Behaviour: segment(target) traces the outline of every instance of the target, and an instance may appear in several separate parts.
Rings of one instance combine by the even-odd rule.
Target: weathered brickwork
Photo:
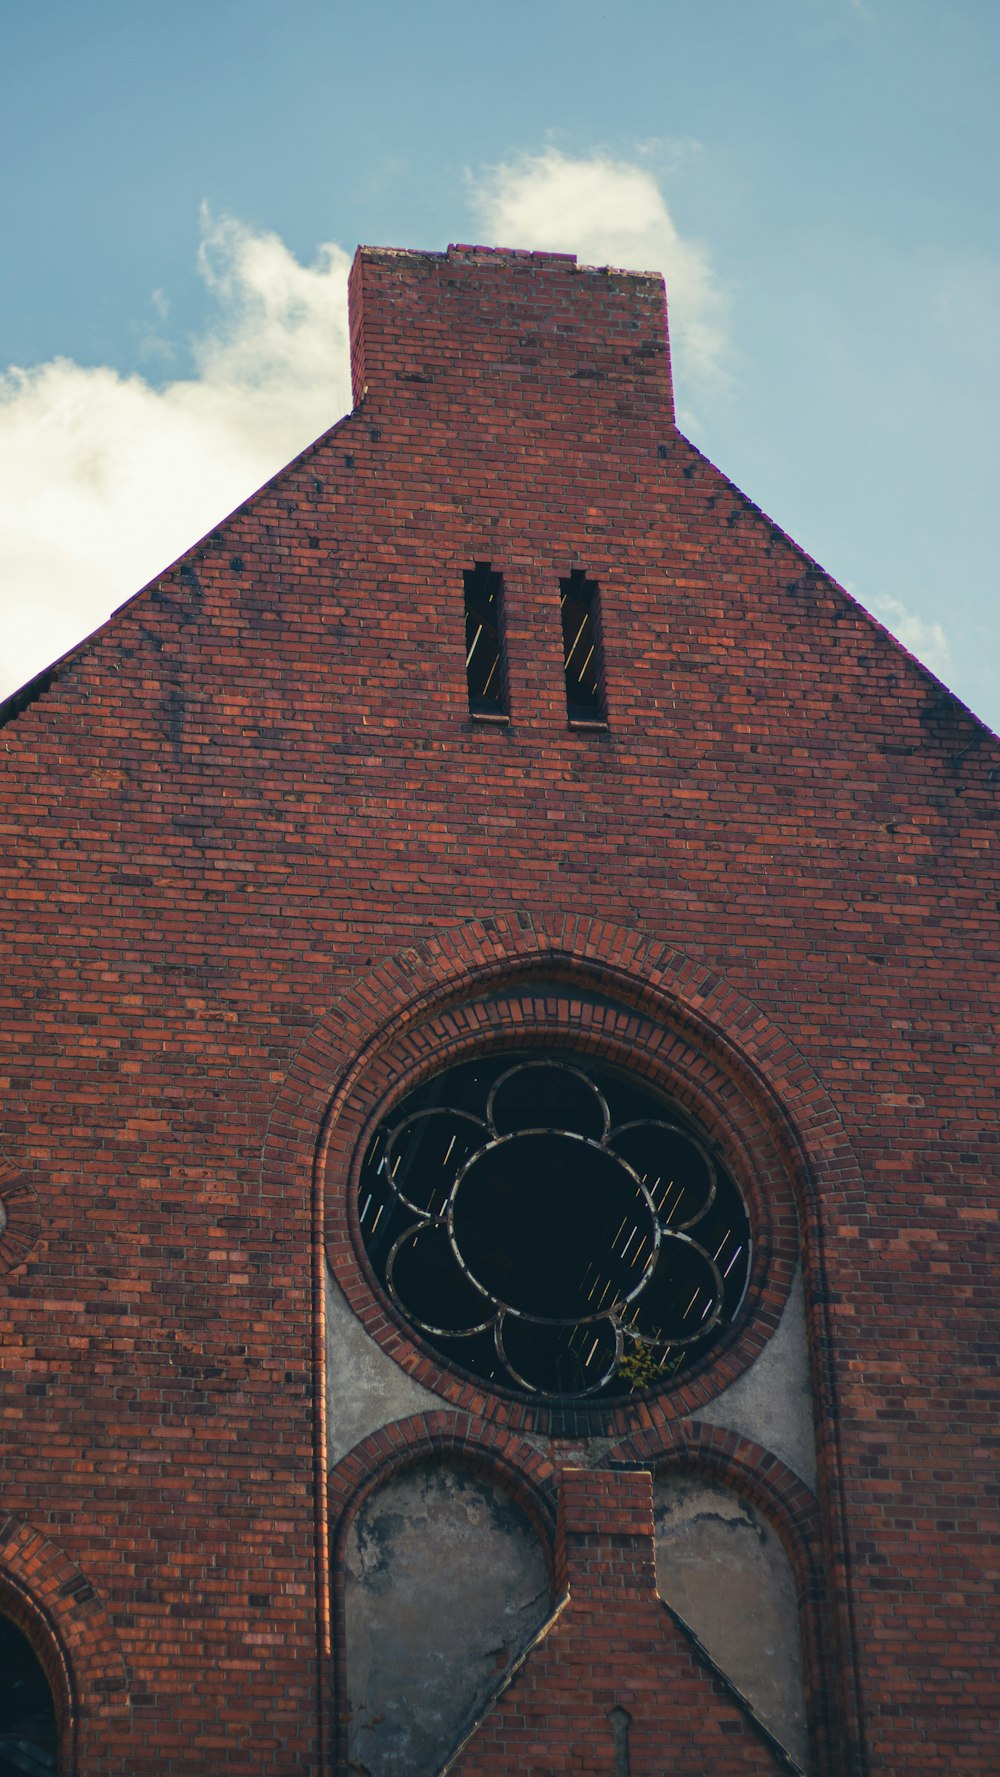
[[[705,1771],[771,1777],[791,1769],[688,1640],[656,1594],[650,1474],[597,1473],[566,1468],[562,1478],[557,1561],[564,1602],[447,1770],[457,1777],[503,1777],[515,1771],[538,1777],[569,1773],[600,1777],[611,1770],[629,1777],[659,1777],[666,1760],[679,1777],[696,1777]]]
[[[0,1609],[36,1646],[57,1706],[60,1723],[61,1762],[68,1771],[75,1768],[80,1727],[84,1719],[98,1729],[91,1748],[98,1746],[105,1733],[127,1729],[129,1706],[128,1679],[116,1630],[93,1585],[59,1547],[32,1525],[5,1513],[0,1518]]]
[[[336,1539],[359,1500],[398,1462],[445,1451],[509,1486],[546,1541],[559,1498],[596,1512],[588,1602],[584,1532],[568,1605],[460,1756],[456,1772],[615,1770],[626,1725],[630,1773],[775,1771],[778,1756],[653,1597],[648,1471],[680,1460],[750,1496],[783,1535],[800,1589],[816,1773],[983,1777],[994,1768],[996,1675],[990,1672],[989,1343],[998,1123],[993,1041],[998,952],[997,742],[675,430],[661,284],[650,277],[464,248],[440,256],[363,252],[351,280],[356,410],[9,708],[0,734],[6,946],[0,982],[4,1035],[0,1261],[5,1444],[0,1513],[56,1550],[42,1574],[25,1531],[0,1532],[0,1604],[38,1645],[63,1716],[65,1767],[84,1777],[288,1777],[330,1770],[339,1745]],[[350,1229],[358,1141],[390,1094],[446,1058],[513,1035],[618,1055],[687,1097],[759,1191],[767,1232],[744,1323],[677,1395],[638,1400],[612,1424],[546,1425],[436,1364],[382,1304]],[[696,1420],[699,1405],[746,1364],[777,1319],[797,1254],[804,1266],[819,1466],[818,1498],[770,1455]],[[327,1260],[371,1336],[438,1395],[441,1412],[376,1434],[326,1477],[322,1302]],[[463,573],[480,561],[503,574],[510,724],[470,720],[464,666]],[[600,585],[608,729],[572,729],[566,721],[558,583],[576,567]],[[544,1749],[525,1698],[534,1685],[550,1715]],[[50,1599],[45,1572],[84,1587]]]

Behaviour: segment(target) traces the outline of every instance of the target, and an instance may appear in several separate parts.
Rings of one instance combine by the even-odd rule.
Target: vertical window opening
[[[568,578],[560,580],[563,649],[568,719],[570,723],[604,723],[606,719],[604,691],[598,584],[585,576],[582,570],[573,569]]]
[[[490,563],[477,562],[473,570],[464,572],[465,604],[466,665],[470,714],[476,717],[506,720],[508,713],[507,688],[503,635],[503,576],[492,570]]]
[[[54,1777],[57,1771],[58,1731],[54,1702],[43,1668],[24,1634],[6,1617],[0,1616],[0,1777],[23,1772]]]

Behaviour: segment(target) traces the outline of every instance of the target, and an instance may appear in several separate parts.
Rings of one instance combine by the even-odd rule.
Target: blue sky
[[[0,284],[0,482],[0,691],[9,690],[63,650],[345,409],[343,274],[357,241],[434,248],[469,239],[579,251],[581,258],[663,270],[668,282],[682,423],[702,449],[995,727],[1000,725],[1000,576],[994,544],[1000,398],[1000,219],[998,215],[1000,7],[995,0],[558,0],[465,1],[177,0],[167,9],[125,0],[0,0],[5,49],[0,80],[0,214],[6,273]]]

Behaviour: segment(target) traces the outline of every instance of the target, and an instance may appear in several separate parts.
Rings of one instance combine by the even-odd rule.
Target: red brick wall
[[[320,1769],[327,1670],[317,1651],[318,1433],[314,1176],[307,1166],[276,1178],[260,1159],[281,1085],[317,1022],[383,960],[446,930],[520,911],[524,920],[610,921],[686,957],[727,989],[783,1037],[839,1117],[860,1171],[824,1179],[819,1227],[839,1451],[822,1500],[840,1605],[852,1618],[864,1746],[850,1758],[875,1774],[986,1773],[993,1757],[984,1671],[987,1251],[997,1139],[995,1077],[989,1067],[997,952],[995,742],[672,428],[659,284],[559,259],[454,251],[447,256],[367,255],[355,277],[355,367],[362,406],[63,664],[50,687],[0,732],[8,946],[1,975],[6,1161],[38,1202],[37,1238],[1,1280],[5,1377],[4,1511],[35,1525],[93,1587],[128,1674],[129,1710],[100,1710],[81,1681],[76,1707],[80,1773],[291,1774]],[[512,722],[506,730],[469,723],[463,669],[462,570],[484,559],[505,575]],[[566,730],[557,581],[576,565],[600,582],[609,722],[605,736]]]
[[[679,1777],[700,1777],[708,1770],[725,1777],[771,1777],[790,1769],[685,1635],[656,1594],[651,1483],[649,1473],[591,1472],[566,1468],[562,1474],[557,1562],[565,1600],[448,1770],[458,1777],[551,1777],[568,1772],[584,1777],[660,1777],[666,1766]]]

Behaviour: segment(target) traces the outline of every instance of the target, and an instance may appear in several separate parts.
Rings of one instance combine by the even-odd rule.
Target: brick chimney
[[[363,247],[357,251],[349,282],[354,403],[389,401],[449,411],[453,420],[465,411],[487,418],[498,432],[527,421],[556,420],[586,431],[600,412],[605,425],[609,408],[624,420],[641,413],[669,423],[673,415],[664,284],[660,275],[580,266],[574,256],[452,245],[446,253],[423,253]]]

